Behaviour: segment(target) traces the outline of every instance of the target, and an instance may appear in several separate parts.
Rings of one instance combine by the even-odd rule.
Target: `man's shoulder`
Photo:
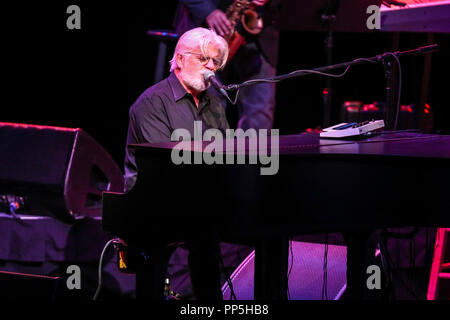
[[[141,95],[138,100],[141,98],[149,98],[158,97],[162,95],[165,95],[172,92],[171,91],[170,85],[167,77],[166,79],[162,80],[159,82],[147,88]]]
[[[169,84],[166,78],[165,79],[147,88],[138,98],[131,107],[129,111],[136,111],[143,108],[154,108],[159,106],[161,101],[161,96],[166,96],[171,93]]]

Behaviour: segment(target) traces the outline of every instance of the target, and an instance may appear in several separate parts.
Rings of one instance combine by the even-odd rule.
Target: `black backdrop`
[[[157,42],[146,35],[147,29],[167,29],[171,27],[176,1],[142,1],[138,3],[102,1],[63,0],[53,3],[43,2],[19,3],[9,6],[4,12],[5,35],[2,40],[3,62],[3,94],[0,121],[51,125],[66,127],[80,127],[91,135],[108,150],[122,168],[129,108],[142,91],[152,84],[157,48]],[[277,85],[277,108],[275,116],[275,128],[279,128],[282,134],[296,133],[322,125],[322,91],[325,81],[324,77],[310,76],[287,80]],[[333,80],[334,95],[331,123],[338,123],[340,105],[347,100],[358,100],[368,103],[384,100],[384,81],[382,65],[354,66],[344,78]],[[281,34],[278,75],[298,69],[311,68],[325,65],[324,32],[283,30]],[[450,48],[449,35],[435,34],[433,42],[440,45],[440,51],[433,54],[428,102],[434,113],[434,132],[448,133],[450,129],[450,116],[447,95]],[[348,61],[358,57],[368,57],[392,50],[394,34],[378,32],[336,32],[334,36],[334,63]],[[422,84],[424,56],[402,57],[403,85],[401,104],[409,104],[418,101]],[[426,45],[426,34],[400,33],[398,50],[406,50]],[[67,7],[75,3],[81,7],[81,30],[70,30],[66,29]],[[169,45],[169,55],[174,47]]]

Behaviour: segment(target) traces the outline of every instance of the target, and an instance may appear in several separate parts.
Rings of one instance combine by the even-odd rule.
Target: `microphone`
[[[226,97],[228,97],[228,95],[224,88],[224,86],[216,79],[215,74],[215,73],[209,70],[204,73],[204,79],[205,81],[210,83],[215,89],[221,93]]]

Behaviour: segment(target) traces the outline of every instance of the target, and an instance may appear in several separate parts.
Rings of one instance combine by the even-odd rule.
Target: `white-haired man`
[[[125,163],[125,172],[126,192],[133,187],[136,180],[136,167],[133,150],[128,148],[129,144],[149,142],[149,143],[164,142],[170,141],[171,134],[176,129],[183,128],[188,130],[194,137],[194,121],[203,121],[202,129],[215,128],[223,131],[229,128],[222,102],[215,96],[209,94],[206,90],[210,85],[204,81],[204,72],[209,71],[216,71],[224,67],[228,54],[228,43],[213,31],[203,28],[195,28],[183,34],[177,42],[171,64],[169,77],[147,89],[136,101],[131,108],[129,114],[129,123]]]
[[[203,130],[211,128],[219,129],[224,132],[229,127],[226,117],[224,107],[218,98],[209,94],[206,90],[210,85],[204,81],[204,73],[208,71],[217,71],[225,65],[228,55],[228,47],[227,42],[213,31],[203,28],[196,28],[187,32],[178,40],[172,60],[169,77],[147,89],[136,101],[130,109],[125,162],[125,191],[129,191],[135,184],[137,175],[134,151],[127,146],[131,144],[142,143],[170,142],[172,131],[182,128],[187,129],[194,137],[194,121],[202,121]],[[192,286],[197,299],[204,300],[222,300],[219,263],[216,255],[221,252],[218,243],[210,239],[200,239],[185,244],[189,251],[188,259]],[[160,265],[155,267],[154,284],[156,288],[153,292],[154,298],[163,298],[163,281],[169,258],[174,247],[157,247],[149,255],[155,254],[154,261]]]

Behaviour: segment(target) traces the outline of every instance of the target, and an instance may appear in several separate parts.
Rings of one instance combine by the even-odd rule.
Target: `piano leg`
[[[157,276],[158,272],[156,269],[148,267],[150,268],[139,268],[136,272],[136,298],[141,301],[158,300],[164,300],[164,276]]]
[[[288,279],[287,278],[288,262],[289,238],[273,238],[267,239],[259,240],[255,247],[255,263],[254,286],[254,300],[287,300]]]
[[[344,240],[347,246],[347,284],[344,299],[353,300],[361,300],[364,298],[367,287],[366,282],[367,278],[365,258],[368,240],[373,230],[361,230],[363,231],[351,232],[343,232]]]
[[[163,246],[160,246],[149,251],[136,251],[137,258],[136,269],[136,299],[141,301],[158,300],[165,300],[164,291],[164,280],[166,276],[170,255],[175,249]]]

